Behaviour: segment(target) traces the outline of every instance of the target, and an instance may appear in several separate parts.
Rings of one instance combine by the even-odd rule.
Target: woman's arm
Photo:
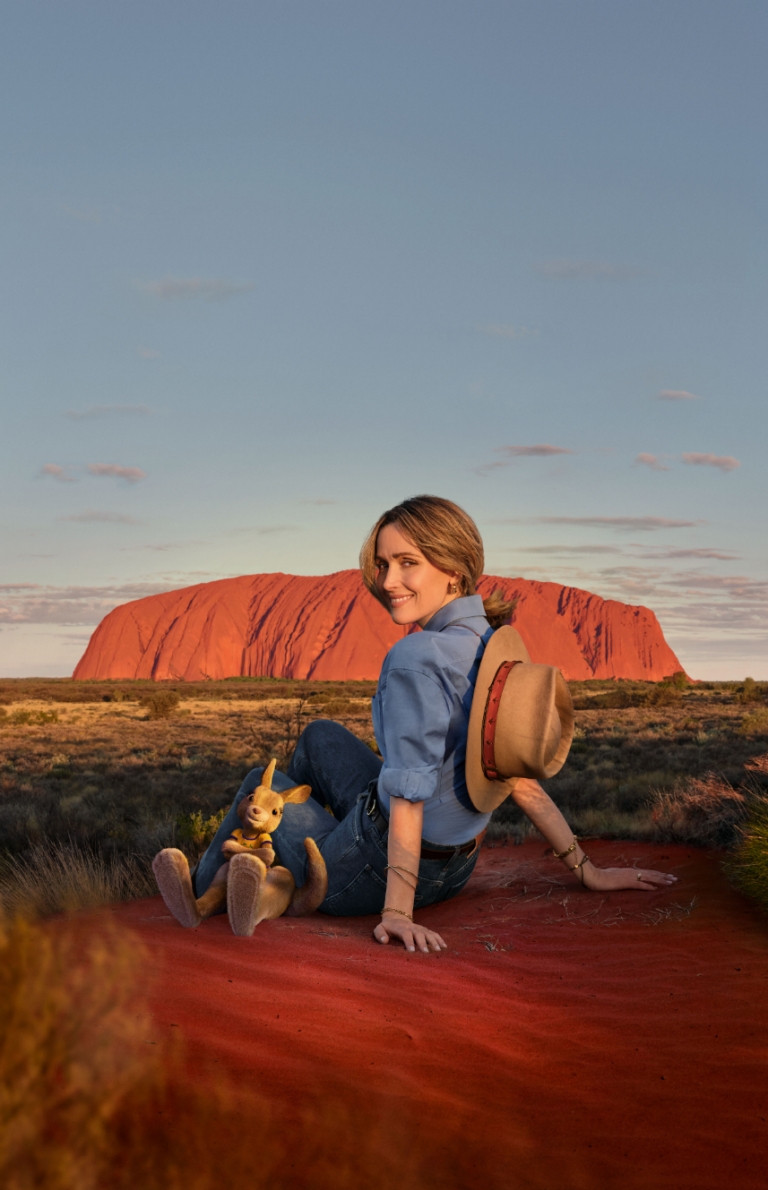
[[[596,891],[605,891],[621,889],[655,890],[659,886],[671,886],[678,879],[673,875],[652,870],[617,868],[602,869],[595,866],[585,855],[562,814],[536,780],[519,779],[511,796],[565,864],[580,877],[587,888]]]
[[[381,922],[374,930],[374,938],[385,945],[392,937],[401,940],[408,951],[414,952],[417,946],[424,953],[445,949],[447,945],[438,934],[412,921],[415,889],[418,879],[423,817],[423,802],[410,802],[401,797],[392,797],[390,801],[390,814],[388,840],[388,875],[384,909]]]

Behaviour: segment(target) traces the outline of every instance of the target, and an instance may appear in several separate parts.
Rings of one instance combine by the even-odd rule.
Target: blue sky
[[[46,3],[6,3],[0,61],[0,352],[0,675],[69,673],[101,615],[125,599],[206,579],[279,570],[313,575],[355,565],[361,537],[382,509],[417,491],[448,495],[472,512],[485,535],[488,572],[569,583],[654,610],[688,671],[698,677],[767,677],[766,412],[768,9],[763,3],[543,0],[527,3],[386,2]]]

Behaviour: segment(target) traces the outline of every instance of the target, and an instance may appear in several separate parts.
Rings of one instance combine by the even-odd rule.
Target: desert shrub
[[[229,810],[230,806],[226,806],[207,818],[199,811],[195,811],[190,814],[182,816],[177,822],[177,839],[187,853],[196,859],[210,844]]]
[[[58,723],[59,719],[58,712],[54,710],[48,711],[36,711],[24,709],[19,709],[11,714],[8,718],[9,723],[13,725],[43,725],[53,723]]]
[[[8,713],[4,705],[0,705],[0,724],[7,720],[8,717]]]
[[[180,695],[174,690],[159,689],[143,695],[140,701],[140,705],[148,710],[148,718],[155,720],[169,718],[178,707],[180,702]]]
[[[768,910],[768,803],[760,800],[753,807],[743,833],[743,838],[733,858],[725,864],[726,871],[731,881],[746,894],[758,902],[764,910]]]
[[[130,1043],[147,1028],[146,1014],[135,1000],[135,977],[139,954],[136,948],[113,936],[94,939],[83,957],[65,929],[52,933],[21,919],[0,924],[0,1184],[8,1190],[73,1190],[93,1190],[110,1143],[109,1125],[125,1095],[135,1086],[145,1064]]]
[[[338,698],[329,700],[321,704],[318,710],[323,718],[332,718],[336,716],[348,714],[354,709],[353,704],[349,699]]]
[[[740,840],[748,812],[748,798],[715,773],[710,773],[701,778],[689,778],[676,782],[672,789],[657,790],[652,796],[650,803],[651,817],[656,837],[662,842],[680,842],[705,847],[730,848]]]
[[[744,718],[739,730],[742,735],[768,735],[768,707],[760,707]]]
[[[762,701],[765,695],[765,685],[756,683],[753,678],[747,677],[744,681],[742,688],[736,695],[736,700],[742,703],[750,703]]]
[[[683,692],[679,684],[675,684],[673,681],[667,682],[665,681],[660,683],[653,689],[649,692],[648,701],[649,705],[656,706],[670,706],[680,702],[682,700]]]
[[[42,918],[51,914],[101,906],[142,896],[154,895],[157,890],[148,865],[131,856],[109,858],[71,843],[36,843],[24,857],[6,857],[0,872],[0,908],[7,912]]]

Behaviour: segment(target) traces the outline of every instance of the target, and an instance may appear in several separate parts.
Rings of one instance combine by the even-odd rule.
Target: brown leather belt
[[[459,846],[445,846],[434,844],[422,844],[420,858],[428,860],[447,860],[455,856],[462,855],[470,856],[477,850],[480,841],[479,837]],[[381,835],[385,834],[389,826],[388,820],[379,806],[375,793],[371,792],[366,809],[366,813],[371,819]]]

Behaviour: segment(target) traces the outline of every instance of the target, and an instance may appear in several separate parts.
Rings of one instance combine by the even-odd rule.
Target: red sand
[[[524,1167],[552,1170],[535,1184],[560,1188],[742,1190],[765,1186],[768,1154],[767,1000],[768,986],[768,922],[726,885],[717,858],[690,849],[601,842],[588,847],[598,862],[663,867],[681,878],[673,892],[590,894],[577,887],[543,851],[542,843],[485,850],[469,886],[458,899],[420,914],[424,921],[443,933],[451,948],[442,956],[409,956],[400,948],[379,946],[370,939],[374,919],[312,918],[265,923],[250,940],[234,938],[223,916],[192,933],[169,918],[159,897],[116,907],[116,918],[137,930],[159,967],[154,1003],[157,1039],[183,1031],[193,1056],[217,1061],[242,1083],[263,1084],[265,1071],[298,1098],[333,1069],[358,1103],[373,1087],[430,1130],[450,1134],[453,1109],[476,1108],[476,1138],[510,1166],[510,1186],[527,1185]]]
[[[405,633],[363,587],[359,571],[348,570],[320,577],[267,574],[219,580],[143,598],[116,608],[99,623],[73,675],[77,679],[116,679],[197,680],[244,676],[265,676],[332,680],[377,679],[385,653]],[[485,598],[498,588],[517,603],[513,619],[535,661],[559,666],[568,680],[598,678],[661,679],[681,669],[680,662],[666,642],[656,616],[649,609],[604,599],[577,588],[522,579],[483,576],[478,589]]]

